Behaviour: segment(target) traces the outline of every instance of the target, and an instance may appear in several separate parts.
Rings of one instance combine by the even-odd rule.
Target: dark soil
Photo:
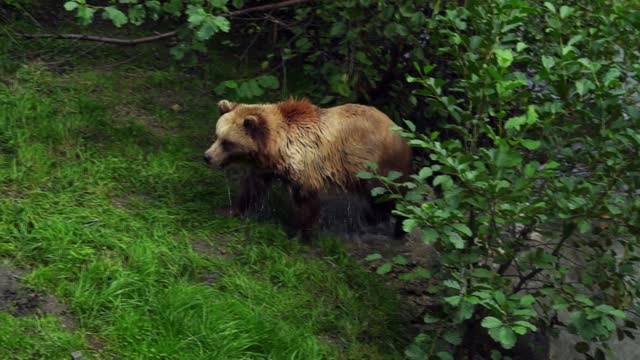
[[[77,321],[70,313],[66,305],[59,301],[54,296],[30,289],[20,284],[20,278],[24,272],[17,270],[5,265],[0,265],[0,310],[9,312],[16,316],[40,315],[49,314],[57,316],[67,330],[74,331],[79,327]]]

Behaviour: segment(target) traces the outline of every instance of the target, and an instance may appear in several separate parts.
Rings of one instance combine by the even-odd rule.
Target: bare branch
[[[79,34],[20,34],[21,37],[31,39],[51,38],[58,39],[81,40],[99,42],[124,46],[133,46],[145,43],[153,42],[164,39],[174,37],[178,33],[174,31],[163,33],[157,35],[133,39],[125,39]]]
[[[64,39],[99,42],[123,46],[133,46],[141,44],[148,43],[175,37],[178,31],[174,30],[169,32],[161,33],[156,35],[133,39],[126,39],[80,34],[19,34],[22,38],[35,39],[49,38],[58,39]],[[272,4],[257,6],[249,8],[237,10],[226,14],[221,14],[218,16],[227,17],[233,17],[254,12],[261,12],[283,8],[313,1],[314,0],[288,0]]]
[[[564,231],[564,233],[562,237],[555,247],[552,253],[553,256],[557,256],[562,248],[565,242],[570,238],[573,233],[575,229],[575,224],[571,224],[568,229]],[[541,268],[536,268],[520,279],[514,288],[513,292],[514,294],[518,292],[523,288],[527,281],[531,280],[538,274],[544,270]]]
[[[312,1],[314,0],[288,0],[277,3],[258,6],[245,9],[242,9],[231,12],[226,16],[236,16],[241,15],[252,12],[266,11],[271,10],[297,5],[308,2]],[[219,15],[224,16],[226,15]]]

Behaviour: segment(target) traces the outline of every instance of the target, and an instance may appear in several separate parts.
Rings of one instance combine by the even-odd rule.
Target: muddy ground
[[[50,314],[59,318],[65,328],[70,331],[74,331],[78,328],[78,324],[76,320],[71,314],[66,305],[53,296],[29,288],[21,284],[21,278],[26,272],[16,269],[4,264],[0,264],[0,311],[7,311],[15,316],[40,315]]]

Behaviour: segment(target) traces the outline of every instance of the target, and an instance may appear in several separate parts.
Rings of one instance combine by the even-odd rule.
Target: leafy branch
[[[177,30],[170,31],[151,36],[132,39],[126,39],[102,36],[79,34],[57,34],[53,33],[41,34],[28,34],[22,33],[18,35],[24,38],[31,39],[40,39],[47,38],[86,41],[91,41],[104,43],[123,46],[133,46],[162,40],[175,37],[177,34]],[[263,5],[237,10],[224,14],[218,16],[231,18],[250,13],[259,12],[264,12],[293,6],[314,1],[312,0],[287,0],[278,3]]]

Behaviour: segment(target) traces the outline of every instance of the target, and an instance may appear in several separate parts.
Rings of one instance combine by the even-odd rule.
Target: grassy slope
[[[287,240],[279,226],[214,217],[215,208],[228,204],[228,188],[223,174],[213,172],[200,164],[200,156],[211,134],[215,111],[212,100],[194,94],[199,82],[166,71],[134,69],[76,71],[58,76],[33,64],[1,77],[0,91],[0,262],[29,271],[22,282],[53,294],[66,303],[80,324],[76,332],[67,331],[55,317],[16,317],[0,311],[0,358],[67,358],[71,350],[83,350],[85,355],[101,358],[237,359],[241,358],[302,359],[342,358],[351,359],[399,357],[395,299],[377,281],[325,239],[325,247],[333,249],[323,258],[305,256],[305,249]],[[181,103],[185,110],[177,113],[169,108],[174,103]]]

